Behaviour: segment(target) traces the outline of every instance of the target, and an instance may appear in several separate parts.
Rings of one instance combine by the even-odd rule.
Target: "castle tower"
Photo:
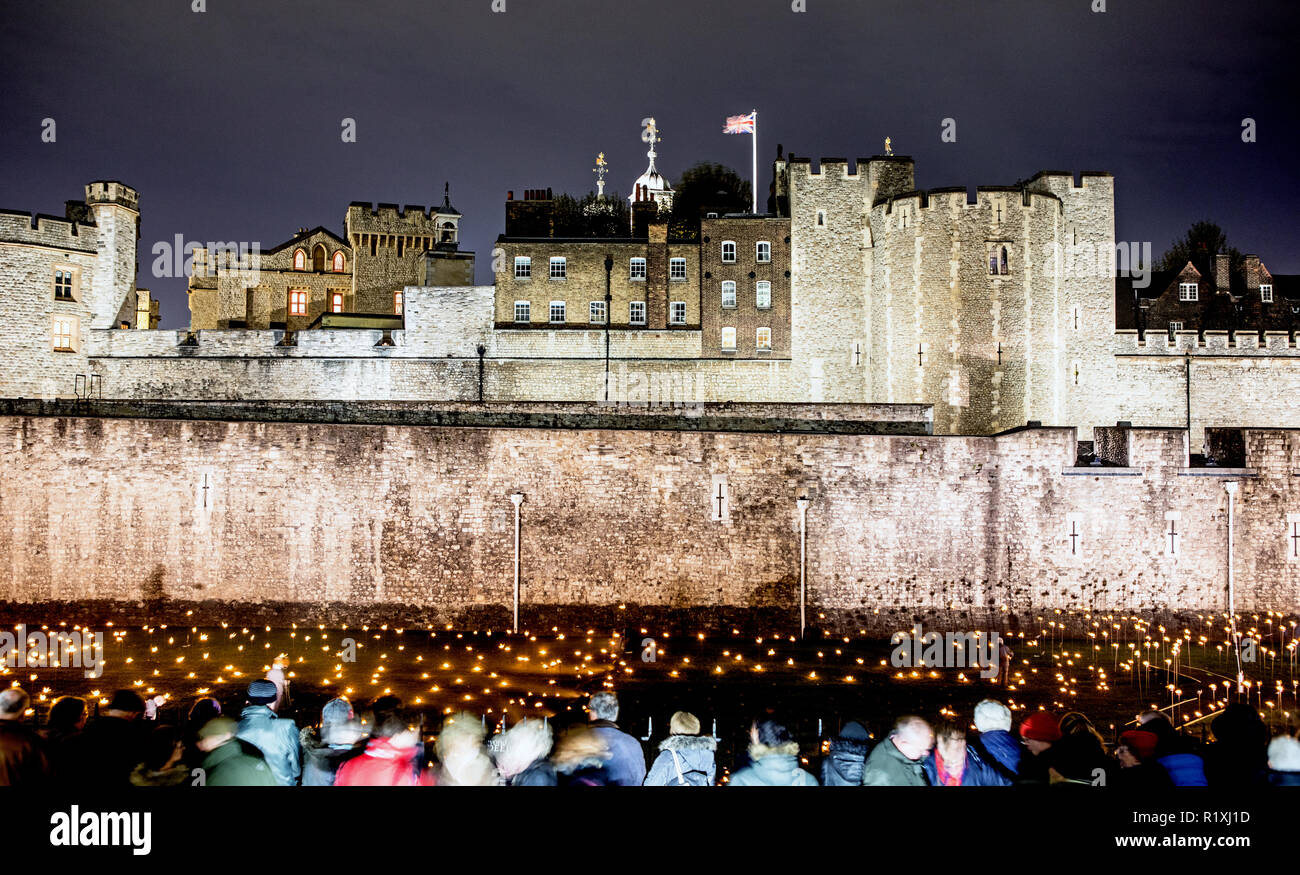
[[[139,225],[139,196],[136,190],[118,181],[94,181],[85,186],[85,204],[92,215],[98,232],[100,258],[96,259],[93,279],[86,302],[90,312],[89,328],[114,328],[124,321],[133,322],[136,316],[136,300],[135,287]]]

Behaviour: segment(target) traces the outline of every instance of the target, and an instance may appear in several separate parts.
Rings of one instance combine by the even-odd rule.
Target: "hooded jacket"
[[[841,729],[838,737],[830,742],[828,754],[823,760],[821,768],[821,782],[823,786],[859,786],[862,782],[862,774],[866,758],[872,746],[867,733],[860,723],[850,722]]]
[[[278,717],[272,709],[265,705],[249,705],[242,710],[236,737],[249,743],[261,751],[278,784],[291,787],[297,783],[301,771],[298,729],[292,719]]]
[[[687,735],[670,735],[660,743],[658,754],[644,781],[645,786],[679,786],[677,766],[674,761],[674,752],[688,785],[713,785],[716,777],[715,753],[718,739],[709,736]]]
[[[29,786],[41,783],[48,776],[49,768],[39,737],[33,729],[15,720],[0,721],[0,786]]]
[[[863,770],[862,782],[863,786],[927,786],[927,781],[921,761],[908,759],[896,746],[891,739],[887,739],[876,745],[867,758]]]
[[[761,744],[751,744],[749,750],[750,764],[733,775],[729,782],[729,786],[818,786],[817,778],[799,766],[797,741],[770,748]]]
[[[332,745],[323,743],[317,730],[309,726],[305,726],[300,730],[299,741],[302,757],[302,786],[332,786],[339,770],[343,764],[364,752],[364,746],[360,744],[350,745]]]
[[[417,780],[414,769],[414,762],[421,749],[417,746],[398,748],[387,738],[371,738],[367,744],[364,753],[350,759],[341,766],[335,778],[334,786],[429,786],[434,782],[423,773]]]
[[[1008,730],[996,729],[977,734],[970,741],[968,745],[975,755],[997,775],[1000,784],[1007,785],[1013,784],[1019,775],[1021,763],[1025,750],[1020,741]]]

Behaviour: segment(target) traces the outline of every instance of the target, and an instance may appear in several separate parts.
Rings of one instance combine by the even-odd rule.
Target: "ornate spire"
[[[603,151],[597,155],[596,166],[593,170],[597,177],[598,197],[603,199],[604,193],[605,177],[608,171],[608,163],[605,159]]]

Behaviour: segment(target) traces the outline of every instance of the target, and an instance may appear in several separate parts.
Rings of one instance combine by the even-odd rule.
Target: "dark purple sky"
[[[183,279],[154,278],[150,248],[161,239],[258,241],[270,249],[304,226],[324,225],[341,234],[346,205],[353,200],[427,204],[440,201],[444,180],[463,218],[464,244],[478,252],[478,282],[490,282],[489,251],[502,228],[505,191],[539,187],[582,193],[594,188],[593,157],[603,149],[612,165],[610,187],[626,194],[645,163],[639,120],[653,114],[663,131],[659,165],[672,179],[696,160],[720,161],[749,174],[750,138],[721,134],[723,117],[759,108],[761,169],[768,166],[778,141],[799,155],[856,157],[880,152],[888,134],[899,154],[913,155],[920,188],[1008,184],[1042,169],[1108,170],[1117,176],[1117,237],[1151,242],[1156,256],[1195,219],[1217,220],[1238,249],[1258,253],[1275,273],[1300,272],[1296,47],[1300,3],[1238,0],[1106,0],[1107,12],[1094,13],[1088,0],[807,0],[807,12],[793,13],[790,0],[508,0],[506,13],[492,13],[492,0],[207,0],[207,12],[192,13],[190,0],[45,0],[39,3],[0,2],[1,207],[58,214],[89,179],[120,178],[142,193],[141,284],[160,294],[164,328],[188,325]],[[357,143],[340,142],[342,118],[357,119]],[[940,142],[943,118],[957,121],[957,143]],[[1256,119],[1258,142],[1241,142],[1244,117]],[[41,143],[41,121],[57,122],[57,143]]]

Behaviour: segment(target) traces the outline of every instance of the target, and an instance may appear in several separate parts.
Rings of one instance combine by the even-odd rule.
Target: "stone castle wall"
[[[889,607],[998,609],[1221,610],[1226,603],[1227,505],[1224,474],[1241,483],[1235,508],[1236,596],[1243,611],[1299,609],[1300,559],[1289,559],[1288,516],[1300,510],[1300,431],[1246,430],[1246,471],[1186,470],[1186,438],[1179,430],[1132,430],[1127,441],[1128,468],[1074,469],[1073,429],[1026,429],[991,437],[794,434],[557,428],[475,428],[20,416],[0,416],[0,480],[8,485],[0,502],[0,600],[157,599],[421,606],[445,614],[478,606],[509,607],[513,575],[513,492],[523,492],[521,587],[526,604],[783,607],[797,611],[799,531],[796,497],[807,495],[807,577],[812,611],[863,613]],[[1179,553],[1166,556],[1167,512],[1176,512]],[[722,519],[715,519],[717,477],[726,478],[728,502]],[[1082,536],[1071,553],[1070,519]]]

